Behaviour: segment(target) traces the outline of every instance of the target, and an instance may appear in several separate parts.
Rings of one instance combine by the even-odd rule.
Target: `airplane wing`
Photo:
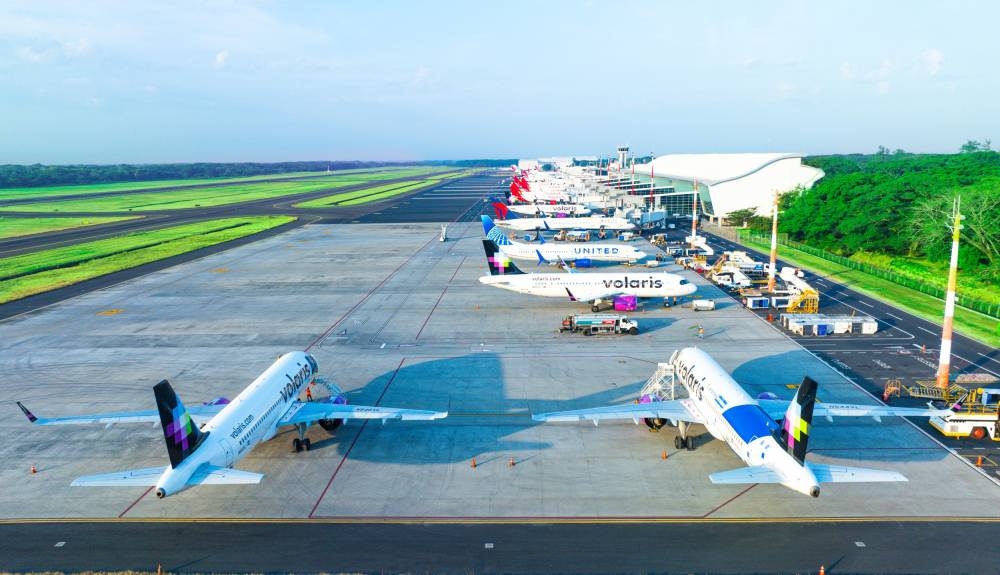
[[[689,400],[674,400],[646,403],[635,403],[620,405],[531,415],[534,421],[577,421],[590,420],[596,423],[601,420],[612,420],[631,419],[634,423],[638,423],[640,419],[649,418],[667,419],[674,422],[681,421],[692,423],[703,423],[702,418],[689,408]]]
[[[139,486],[155,486],[166,467],[149,468],[99,474],[80,477],[71,482],[71,486],[85,486],[90,487],[97,486],[116,487]],[[188,485],[256,484],[263,478],[262,474],[222,467],[213,466],[205,464],[198,468],[187,482]]]
[[[909,481],[902,474],[892,471],[821,464],[806,461],[805,465],[812,470],[818,481],[822,483],[865,482],[890,482]]]
[[[813,473],[819,483],[874,482],[888,482],[907,481],[906,477],[893,471],[830,465],[807,462],[805,464]],[[780,475],[765,466],[752,466],[715,473],[709,475],[710,481],[715,484],[782,483]]]
[[[575,291],[571,291],[567,286],[566,291],[569,297],[570,301],[592,302],[598,299],[608,299],[623,294],[621,290],[615,291],[599,290],[579,290],[578,287]]]
[[[148,410],[113,412],[100,414],[47,418],[41,418],[36,416],[20,402],[16,402],[18,406],[29,420],[30,422],[40,425],[104,424],[109,425],[117,423],[160,423],[160,416],[156,409]],[[205,421],[216,415],[229,403],[220,401],[202,405],[192,406],[186,409],[195,421]]]
[[[825,403],[817,402],[814,407],[814,416],[821,416],[832,422],[833,416],[852,417],[871,417],[878,422],[884,416],[925,417],[943,417],[952,413],[950,409],[896,407],[880,405],[860,405]],[[790,402],[783,400],[765,400],[758,400],[762,408],[774,419],[782,419]]]
[[[295,402],[276,424],[280,426],[291,425],[302,423],[311,424],[323,419],[374,419],[431,420],[445,418],[449,412],[444,412],[357,405],[337,404],[319,401],[315,402]]]
[[[133,486],[154,486],[167,467],[156,467],[154,468],[148,468],[115,472],[84,476],[75,479],[70,486],[118,486],[122,487]]]

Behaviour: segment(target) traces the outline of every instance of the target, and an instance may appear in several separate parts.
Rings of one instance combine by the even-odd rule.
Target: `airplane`
[[[622,218],[604,216],[562,217],[524,218],[506,209],[500,210],[494,205],[498,218],[506,215],[506,219],[497,221],[497,225],[520,231],[532,231],[540,229],[554,230],[563,229],[587,229],[630,230],[636,228],[634,224]]]
[[[591,209],[581,204],[551,204],[537,203],[515,204],[507,204],[495,197],[490,197],[491,202],[498,213],[514,212],[521,215],[534,216],[538,214],[551,217],[582,216],[590,215]]]
[[[168,381],[164,380],[153,387],[157,410],[149,410],[39,419],[20,402],[16,403],[31,422],[40,425],[135,423],[159,421],[163,429],[170,465],[85,476],[72,481],[71,486],[155,486],[158,499],[170,496],[196,485],[255,484],[260,482],[264,475],[231,468],[260,442],[270,440],[280,427],[294,426],[299,434],[293,441],[294,451],[310,450],[311,444],[304,432],[315,422],[331,434],[347,419],[364,419],[434,420],[446,417],[448,412],[442,412],[357,405],[349,406],[342,391],[333,384],[317,379],[318,365],[312,355],[297,351],[284,354],[231,401],[222,397],[202,405],[185,408]],[[315,381],[330,389],[331,396],[314,401],[299,401],[299,393]],[[196,420],[208,421],[199,427],[195,425]]]
[[[725,442],[748,467],[710,474],[709,479],[715,484],[778,483],[800,493],[815,497],[820,495],[820,482],[880,482],[907,481],[903,475],[892,471],[821,464],[805,461],[813,414],[823,416],[831,421],[834,416],[860,417],[869,416],[880,422],[882,416],[930,417],[951,414],[950,410],[926,409],[823,403],[816,403],[817,382],[808,377],[804,378],[793,401],[775,399],[773,394],[762,394],[762,398],[754,399],[707,353],[697,348],[686,348],[674,352],[670,359],[675,374],[689,395],[686,399],[665,400],[645,395],[638,403],[532,415],[535,421],[571,421],[592,420],[596,425],[600,420],[629,419],[636,423],[642,418],[651,429],[657,430],[668,422],[679,427],[674,443],[677,449],[694,449],[688,430],[691,424],[702,424],[712,436]]]
[[[646,272],[556,273],[524,273],[501,251],[492,239],[483,239],[483,245],[491,275],[479,277],[480,283],[520,293],[548,297],[567,297],[571,301],[591,302],[592,311],[599,312],[601,303],[624,296],[645,297],[678,297],[693,294],[697,287],[681,276],[664,272],[651,273]]]
[[[554,264],[557,260],[572,261],[579,259],[588,259],[596,261],[633,262],[647,257],[646,253],[629,244],[616,242],[588,243],[574,243],[570,245],[562,245],[546,243],[540,237],[541,245],[532,245],[514,242],[496,226],[489,216],[481,215],[483,228],[487,238],[493,241],[504,254],[513,258],[533,260],[537,258],[538,264],[545,263]]]

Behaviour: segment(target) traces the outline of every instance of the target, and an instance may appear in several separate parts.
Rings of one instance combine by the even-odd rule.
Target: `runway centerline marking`
[[[936,336],[937,334],[936,332],[932,331],[921,326],[917,326],[918,328],[919,329],[924,331],[928,333]]]

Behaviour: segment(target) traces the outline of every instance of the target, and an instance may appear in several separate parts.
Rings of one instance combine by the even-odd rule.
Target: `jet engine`
[[[321,427],[329,433],[332,434],[342,425],[344,419],[321,419],[317,421]]]
[[[658,431],[668,423],[666,419],[660,418],[644,418],[644,422],[651,430]]]

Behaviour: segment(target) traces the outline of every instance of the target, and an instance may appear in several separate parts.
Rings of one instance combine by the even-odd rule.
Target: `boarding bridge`
[[[684,387],[678,385],[673,364],[669,363],[658,363],[656,371],[647,381],[640,391],[640,397],[644,397],[648,396],[655,401],[664,401],[677,399],[679,394],[687,395]]]

